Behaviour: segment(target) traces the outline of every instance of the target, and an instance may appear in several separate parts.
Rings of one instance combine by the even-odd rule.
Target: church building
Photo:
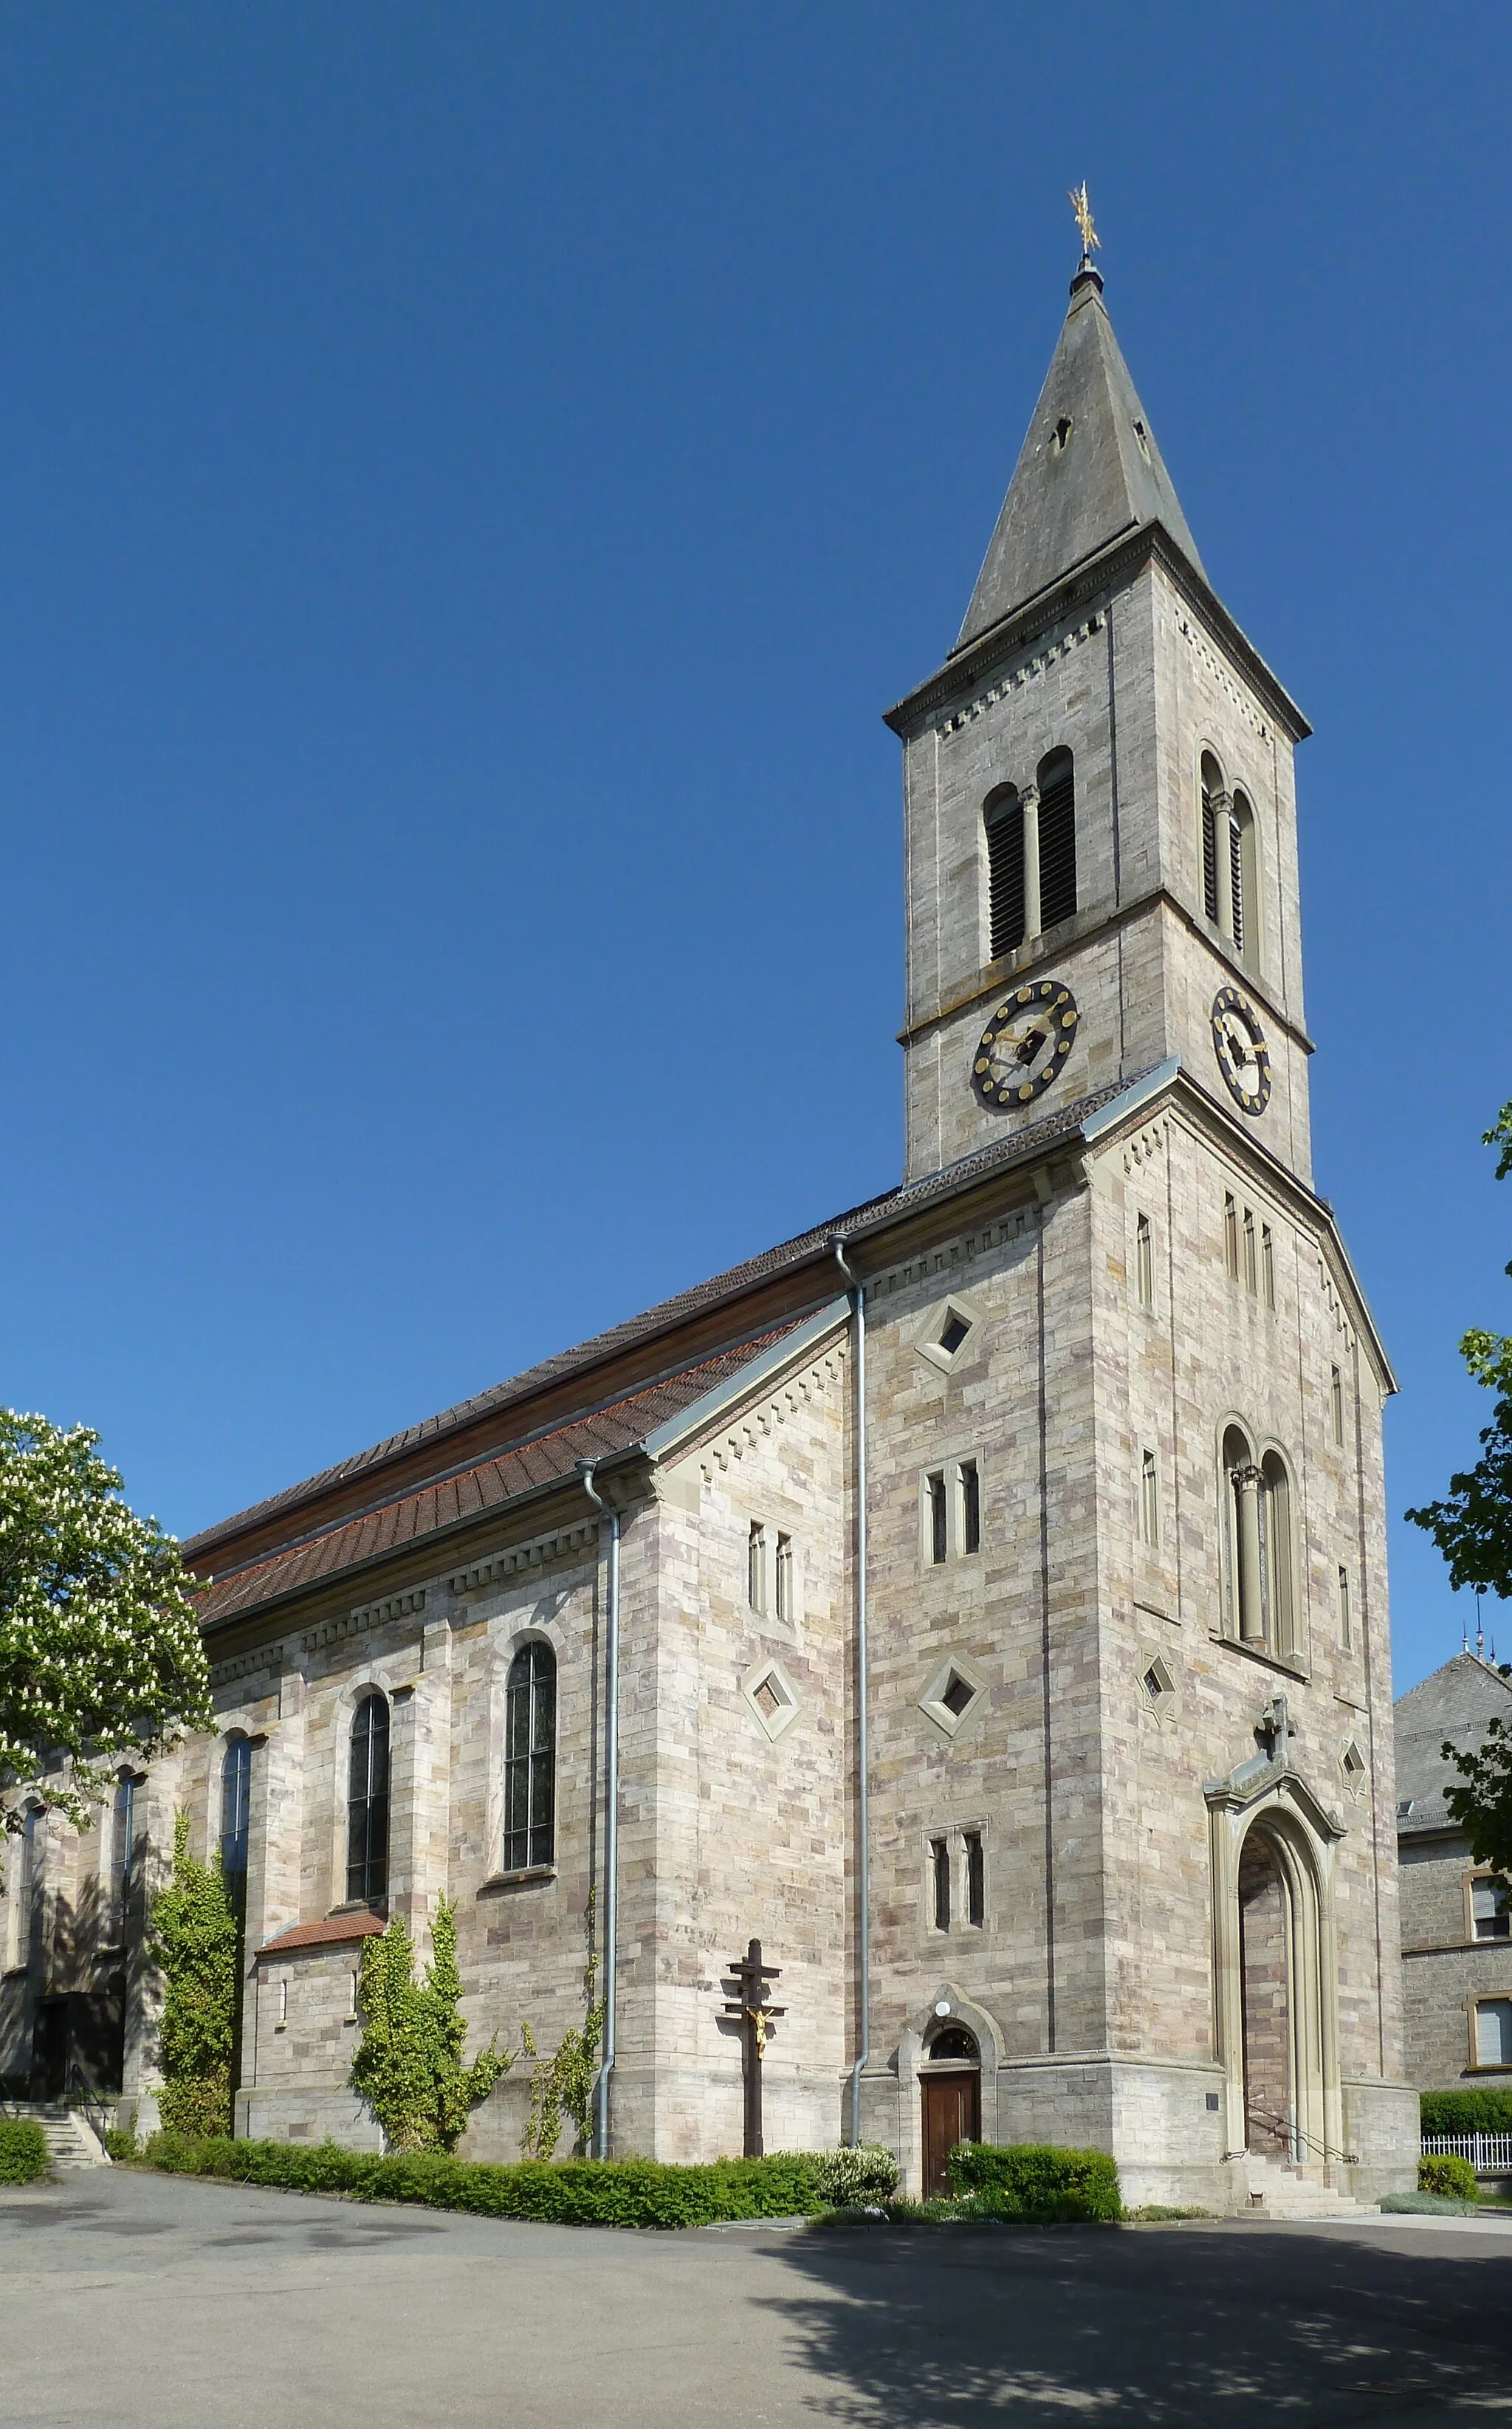
[[[1328,1205],[1313,1192],[1292,757],[1307,720],[1211,588],[1087,256],[959,636],[939,669],[887,713],[904,759],[906,1171],[896,1188],[213,1528],[191,1542],[221,1727],[155,1762],[83,1838],[39,1815],[0,1910],[0,2072],[66,2074],[70,2030],[119,2040],[123,2108],[149,2122],[156,2048],[143,1905],[185,1809],[198,1853],[220,1847],[246,1916],[238,2131],[375,2145],[377,2131],[349,2088],[362,1940],[403,1915],[424,1955],[438,1899],[454,1900],[470,2047],[581,2026],[589,1951],[612,2000],[595,2132],[606,2152],[695,2160],[741,2151],[745,2043],[728,1969],[754,1936],[778,1974],[762,2066],[767,2149],[885,2142],[917,2193],[961,2137],[1099,2146],[1116,2156],[1127,2201],[1285,2209],[1290,2189],[1363,2200],[1415,2181],[1417,2101],[1405,2082],[1381,1418],[1393,1379]],[[516,2157],[530,2092],[520,2064],[474,2115],[464,2155]]]

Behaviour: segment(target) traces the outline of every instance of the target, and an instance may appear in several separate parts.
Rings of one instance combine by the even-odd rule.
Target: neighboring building
[[[1440,1751],[1446,1741],[1468,1752],[1479,1745],[1493,1716],[1512,1724],[1512,1678],[1467,1648],[1398,1699],[1395,1709],[1396,1782],[1406,2074],[1419,2090],[1460,2088],[1512,2080],[1512,1917],[1485,1868],[1474,1864],[1466,1838],[1448,1812],[1443,1793],[1458,1777]]]
[[[1364,2193],[1413,2179],[1417,2107],[1403,2080],[1381,1420],[1392,1379],[1328,1207],[1312,1190],[1292,755],[1307,723],[1212,591],[1086,262],[958,644],[888,719],[905,750],[907,1168],[900,1186],[196,1538],[222,1733],[157,1763],[137,1791],[134,1879],[162,1860],[175,1807],[244,1866],[247,1965],[238,2123],[254,2134],[373,2138],[347,2088],[360,1939],[398,1913],[421,1938],[441,1894],[454,1898],[471,2028],[551,2041],[579,2020],[589,1912],[617,1998],[611,2148],[687,2159],[740,2148],[743,2090],[722,1970],[754,1934],[781,1973],[764,2079],[768,2147],[879,2139],[917,2188],[960,2132],[1102,2146],[1117,2156],[1128,2197],[1241,2207],[1289,2154]],[[10,1898],[9,2065],[28,2062],[41,1999],[85,1980],[69,1917],[95,1856],[50,1833],[42,1925]],[[151,1975],[139,1965],[126,1992],[124,2089],[152,2085]],[[518,2069],[476,2116],[466,2148],[508,2156],[528,2091]],[[617,1788],[611,1786],[609,1648],[617,1608]]]

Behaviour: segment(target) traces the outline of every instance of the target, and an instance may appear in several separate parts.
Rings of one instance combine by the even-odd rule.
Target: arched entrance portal
[[[945,2189],[945,2167],[949,2152],[958,2142],[980,2140],[981,2074],[979,2046],[974,2035],[961,2024],[947,2024],[934,2031],[918,2071],[921,2088],[924,2197],[929,2200]]]
[[[1295,2074],[1290,1996],[1290,1916],[1285,1878],[1274,1848],[1263,1829],[1251,1828],[1241,1848],[1238,1881],[1242,2024],[1242,2057],[1246,2146],[1250,2151],[1291,2160],[1295,2138]]]

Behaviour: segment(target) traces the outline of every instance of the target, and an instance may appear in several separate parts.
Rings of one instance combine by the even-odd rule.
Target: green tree
[[[122,1477],[97,1455],[98,1435],[85,1427],[58,1429],[42,1417],[0,1410],[0,1834],[22,1828],[24,1790],[84,1828],[113,1787],[109,1765],[123,1753],[144,1760],[187,1729],[213,1727],[205,1660],[192,1598],[194,1581],[183,1567],[176,1544],[151,1519],[140,1519],[120,1498]]]
[[[175,1818],[172,1880],[153,1899],[150,1949],[163,1975],[164,2000],[159,2027],[164,2083],[158,2107],[165,2126],[189,2134],[227,2133],[231,2126],[232,2072],[239,1986],[239,1927],[217,1857],[205,1867],[189,1853],[189,1816],[181,1811]]]
[[[399,1917],[364,1942],[359,1983],[363,2030],[349,2079],[381,2126],[390,2150],[454,2150],[470,2115],[514,2061],[515,2053],[499,2053],[496,2039],[468,2066],[462,2064],[467,2027],[459,2010],[462,1984],[456,1962],[455,1908],[443,1898],[438,1904],[432,1929],[433,1955],[421,1981],[414,1979],[414,1942]]]
[[[1405,1515],[1432,1535],[1448,1564],[1453,1585],[1512,1598],[1512,1337],[1477,1328],[1465,1333],[1459,1347],[1471,1377],[1495,1395],[1491,1421],[1479,1434],[1482,1455],[1472,1468],[1452,1476],[1445,1497]],[[1446,1742],[1441,1752],[1461,1776],[1446,1792],[1447,1808],[1468,1835],[1475,1859],[1494,1869],[1504,1882],[1512,1878],[1512,1733],[1501,1719],[1492,1719],[1481,1747],[1464,1751]],[[1512,1102],[1506,1103],[1482,1142],[1498,1149],[1497,1179],[1512,1174]]]

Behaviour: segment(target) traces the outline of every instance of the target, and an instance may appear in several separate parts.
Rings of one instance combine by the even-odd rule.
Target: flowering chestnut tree
[[[60,1810],[79,1827],[112,1790],[111,1766],[123,1755],[145,1759],[188,1729],[213,1726],[205,1659],[191,1595],[195,1589],[174,1542],[151,1519],[139,1518],[121,1497],[122,1477],[97,1454],[98,1434],[86,1428],[58,1429],[43,1417],[0,1410],[0,1834],[18,1831],[23,1821],[22,1794]]]

